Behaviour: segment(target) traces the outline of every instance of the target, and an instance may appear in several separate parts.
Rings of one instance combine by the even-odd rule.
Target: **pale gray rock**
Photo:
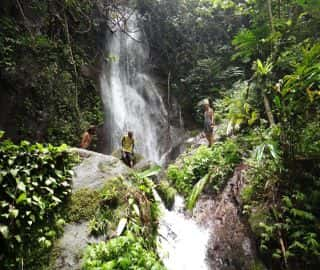
[[[73,185],[73,193],[83,188],[97,190],[103,187],[106,182],[117,177],[124,176],[133,171],[125,165],[118,158],[97,153],[83,149],[73,148],[70,151],[78,153],[82,160],[81,163],[74,168]],[[102,238],[95,238],[90,235],[88,228],[88,221],[83,221],[79,223],[67,224],[65,227],[63,236],[58,241],[56,245],[59,255],[55,264],[54,269],[65,270],[76,270],[81,269],[81,257],[86,246],[92,243],[96,243],[105,240]]]
[[[96,190],[102,188],[107,181],[116,177],[128,175],[132,171],[124,163],[117,158],[112,156],[109,156],[82,149],[73,148],[71,151],[78,153],[83,160],[79,165],[74,168],[73,186],[73,190],[76,191],[83,188],[95,189]]]

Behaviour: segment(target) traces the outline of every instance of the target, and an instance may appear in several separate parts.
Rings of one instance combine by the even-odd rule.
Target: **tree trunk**
[[[65,32],[69,48],[70,56],[72,64],[74,69],[75,83],[75,108],[79,118],[81,117],[79,105],[78,98],[78,73],[76,65],[76,62],[73,54],[71,40],[69,30],[68,22],[66,14],[66,12],[64,12],[64,22]]]
[[[267,0],[268,8],[269,21],[271,30],[271,32],[274,32],[273,20],[272,9],[272,4],[271,0]]]
[[[264,93],[263,92],[263,97],[265,110],[268,118],[268,120],[271,126],[275,124],[274,118],[272,112],[269,100],[266,94]]]
[[[168,111],[167,115],[167,119],[168,131],[167,129],[168,139],[169,143],[171,144],[170,127],[170,119],[171,103],[171,98],[170,100],[171,94],[171,71],[169,71],[168,75],[167,88],[167,92],[168,90],[167,95],[168,95],[167,100]]]

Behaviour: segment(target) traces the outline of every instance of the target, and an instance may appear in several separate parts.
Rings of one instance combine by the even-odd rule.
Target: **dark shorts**
[[[134,159],[134,155],[132,153],[128,152],[122,152],[122,158],[125,160],[129,161],[133,161]]]

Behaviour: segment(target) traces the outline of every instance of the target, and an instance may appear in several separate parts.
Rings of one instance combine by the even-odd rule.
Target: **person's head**
[[[133,132],[132,131],[128,131],[128,136],[129,138],[133,138]]]
[[[209,99],[205,99],[203,102],[203,105],[206,112],[210,107],[210,104]]]
[[[96,132],[96,127],[94,126],[90,126],[92,127],[89,127],[87,131],[90,135],[94,135]]]

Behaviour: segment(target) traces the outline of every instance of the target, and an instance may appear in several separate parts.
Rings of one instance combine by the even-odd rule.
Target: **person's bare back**
[[[89,148],[90,145],[92,141],[93,136],[95,133],[96,128],[94,127],[90,127],[82,136],[82,141],[81,139],[80,147],[85,149]]]

